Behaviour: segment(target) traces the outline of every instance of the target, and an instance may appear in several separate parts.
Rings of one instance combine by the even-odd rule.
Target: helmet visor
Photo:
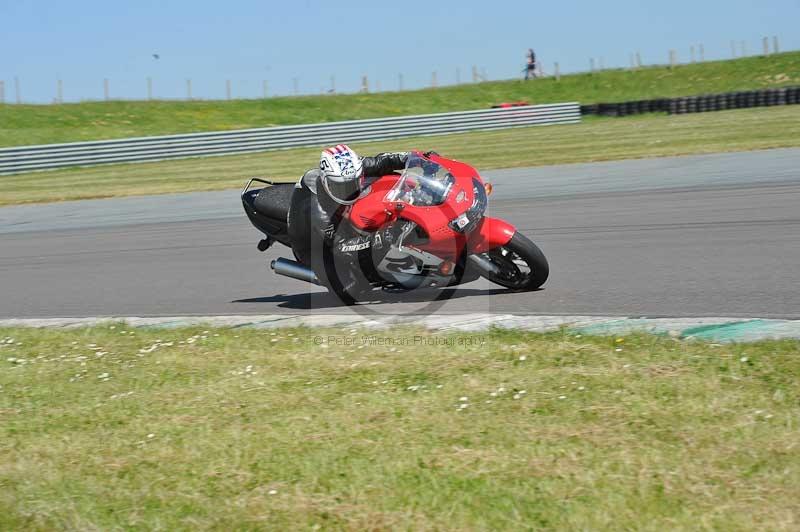
[[[331,176],[326,176],[324,179],[325,188],[332,199],[341,204],[352,204],[357,200],[363,189],[364,180],[362,175],[348,179],[344,179]]]

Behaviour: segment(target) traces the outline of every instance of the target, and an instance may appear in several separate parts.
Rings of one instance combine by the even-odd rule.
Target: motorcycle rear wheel
[[[499,285],[515,291],[526,291],[538,289],[547,279],[549,275],[549,265],[546,258],[537,245],[519,232],[516,232],[508,243],[481,254],[482,258],[486,259],[495,267],[490,271],[482,269],[481,275],[488,280]]]

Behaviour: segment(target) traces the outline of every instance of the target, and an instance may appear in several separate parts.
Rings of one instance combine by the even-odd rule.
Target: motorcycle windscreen
[[[446,167],[425,158],[417,154],[411,154],[408,158],[407,164],[400,178],[393,188],[387,193],[385,200],[391,202],[400,202],[415,206],[424,207],[440,205],[444,203],[455,181],[454,177]]]

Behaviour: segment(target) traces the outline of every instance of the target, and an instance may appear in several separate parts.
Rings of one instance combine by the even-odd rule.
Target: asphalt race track
[[[491,312],[498,313],[645,316],[703,316],[800,318],[800,149],[546,167],[488,172],[484,175],[496,185],[489,213],[507,219],[540,245],[551,263],[551,278],[539,292],[511,294],[482,280],[448,292],[449,299],[429,305],[430,292],[417,294],[408,302],[393,296],[358,309],[361,313],[384,314]],[[219,192],[0,208],[0,318],[111,316],[150,316],[352,312],[316,287],[270,273],[268,260],[291,254],[279,245],[262,254],[254,247],[260,236],[242,213],[237,191]]]

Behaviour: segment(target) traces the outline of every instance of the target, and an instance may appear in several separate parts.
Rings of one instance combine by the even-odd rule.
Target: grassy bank
[[[800,105],[677,116],[640,116],[621,119],[591,119],[579,125],[527,128],[420,138],[354,145],[363,154],[412,148],[435,149],[445,155],[466,161],[481,169],[530,166],[553,164],[800,146]],[[246,178],[256,175],[265,175],[284,180],[295,180],[318,160],[319,148],[291,150],[245,155],[97,167],[5,176],[0,181],[0,205],[63,200],[220,189],[242,186]]]
[[[800,343],[791,341],[725,346],[638,335],[621,339],[507,332],[442,336],[412,331],[379,332],[284,330],[131,330],[121,325],[77,330],[0,330],[0,530],[100,529],[302,529],[319,527],[345,529],[653,529],[796,530],[800,522],[800,449],[797,445],[797,425],[800,420]]]
[[[488,108],[502,101],[524,100],[534,103],[577,101],[584,103],[609,102],[648,98],[669,97],[800,84],[800,51],[770,56],[684,65],[676,68],[650,67],[636,71],[612,70],[597,73],[563,76],[558,83],[553,79],[542,79],[526,83],[519,80],[492,82],[414,91],[370,94],[273,98],[262,100],[209,101],[181,102],[172,101],[106,102],[54,105],[0,105],[0,146],[23,145],[260,127]]]

